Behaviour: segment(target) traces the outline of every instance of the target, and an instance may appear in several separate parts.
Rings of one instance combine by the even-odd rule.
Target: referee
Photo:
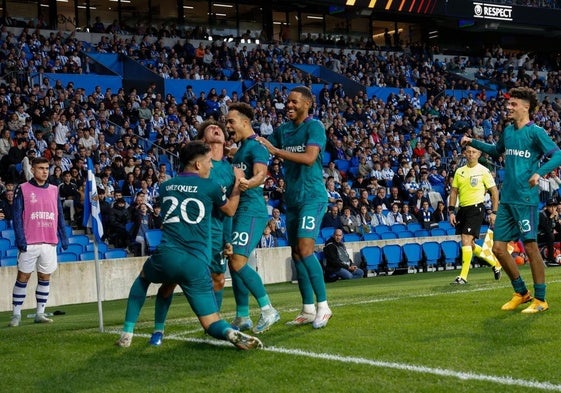
[[[460,274],[451,284],[467,284],[467,278],[473,254],[486,261],[492,267],[495,280],[500,279],[501,267],[494,255],[487,257],[481,255],[482,248],[473,241],[479,237],[480,228],[484,218],[484,198],[486,191],[490,192],[492,203],[492,213],[489,218],[490,224],[494,224],[498,207],[498,191],[494,180],[489,170],[478,162],[482,152],[468,145],[464,153],[468,164],[457,169],[454,175],[449,202],[449,221],[456,229],[456,234],[461,235],[462,251],[462,268]],[[457,212],[455,207],[458,200],[460,208]]]

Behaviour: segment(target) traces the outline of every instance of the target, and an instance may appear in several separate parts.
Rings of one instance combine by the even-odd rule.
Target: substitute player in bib
[[[210,263],[210,268],[214,291],[219,311],[222,305],[227,259],[224,254],[231,254],[232,250],[231,242],[232,218],[226,215],[219,209],[212,210],[211,228],[212,256]],[[198,130],[197,139],[206,143],[211,147],[212,167],[209,178],[226,190],[226,196],[231,195],[236,179],[233,166],[224,158],[224,150],[227,134],[223,125],[211,119],[201,123]],[[155,320],[154,331],[149,341],[151,345],[158,346],[162,344],[166,317],[173,298],[172,294],[176,284],[161,284],[156,297],[155,310]]]
[[[313,100],[312,92],[306,87],[299,86],[292,89],[287,99],[286,108],[289,121],[280,125],[268,139],[258,138],[266,146],[270,153],[284,160],[286,187],[285,197],[287,208],[286,218],[288,239],[292,249],[292,255],[297,269],[299,289],[302,295],[303,307],[301,313],[288,324],[295,325],[312,324],[314,328],[321,328],[326,326],[332,314],[328,304],[322,268],[314,252],[315,240],[319,234],[321,219],[327,207],[327,193],[323,182],[322,167],[322,155],[326,142],[325,128],[322,123],[308,116]],[[317,312],[315,301],[317,299]]]
[[[494,224],[498,206],[498,190],[494,180],[489,170],[478,162],[482,152],[468,145],[464,152],[468,164],[457,169],[454,175],[449,202],[449,221],[456,229],[456,234],[461,236],[462,252],[462,268],[459,276],[451,284],[466,284],[473,255],[481,258],[491,266],[496,280],[500,279],[501,267],[494,257],[485,257],[481,254],[482,248],[473,241],[479,237],[480,228],[484,218],[484,208],[483,203],[487,189],[491,195],[492,207],[492,213],[490,217],[490,225]],[[455,208],[458,198],[460,207],[457,213]]]
[[[561,151],[542,128],[531,121],[531,115],[537,107],[538,103],[535,91],[529,88],[521,87],[509,90],[507,107],[508,117],[513,123],[505,127],[495,146],[464,136],[461,141],[462,145],[468,144],[494,157],[505,154],[505,175],[500,196],[500,203],[495,222],[493,251],[504,270],[511,280],[515,292],[511,300],[502,306],[502,310],[514,310],[523,303],[532,302],[522,313],[536,313],[549,309],[546,296],[545,268],[537,244],[539,193],[538,183],[539,178],[561,165]],[[534,300],[520,275],[518,267],[507,250],[507,243],[518,239],[522,241],[530,262],[534,284]],[[542,159],[549,160],[540,167]]]
[[[20,326],[21,318],[21,310],[26,296],[27,284],[33,271],[37,270],[38,281],[35,294],[37,305],[34,323],[49,323],[54,322],[45,315],[45,309],[49,294],[50,280],[51,274],[57,269],[57,245],[60,240],[63,249],[68,248],[68,240],[65,230],[65,223],[62,206],[59,196],[58,187],[47,183],[49,172],[49,160],[43,157],[37,157],[32,160],[31,171],[34,177],[18,186],[15,193],[14,202],[13,221],[16,243],[19,250],[17,278],[13,290],[13,314],[9,323],[10,327]]]
[[[180,159],[184,167],[184,172],[161,185],[160,192],[162,202],[163,230],[161,243],[144,264],[140,274],[132,285],[129,295],[123,331],[115,345],[123,347],[130,346],[135,325],[144,302],[150,283],[177,283],[181,286],[190,305],[206,332],[213,337],[229,341],[240,349],[253,349],[262,347],[260,340],[234,329],[219,315],[209,268],[211,257],[211,211],[216,208],[230,216],[234,214],[239,201],[239,192],[234,188],[230,199],[226,198],[224,190],[216,183],[208,178],[212,165],[211,151],[208,145],[200,141],[192,141],[180,150]]]
[[[240,179],[239,188],[241,192],[239,206],[233,220],[232,235],[233,254],[230,258],[229,264],[236,306],[236,317],[231,324],[242,330],[250,329],[253,325],[249,315],[249,292],[255,297],[261,310],[261,315],[257,325],[253,328],[253,332],[258,334],[267,330],[280,319],[279,313],[272,306],[268,295],[260,276],[247,262],[250,255],[259,242],[268,220],[268,215],[262,188],[267,172],[269,153],[261,144],[256,141],[256,136],[251,125],[254,115],[253,109],[245,103],[234,103],[229,106],[226,121],[226,130],[238,144],[238,148],[233,158],[233,165],[243,170],[245,174],[244,178]]]

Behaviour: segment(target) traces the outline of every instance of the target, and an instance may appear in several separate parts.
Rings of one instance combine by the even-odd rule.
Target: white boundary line
[[[561,392],[561,384],[496,376],[429,367],[403,363],[380,361],[357,357],[333,355],[334,354],[320,353],[272,346],[263,348],[264,351],[338,362],[365,365],[378,368],[392,369],[441,376],[463,380],[484,381],[501,385],[514,386]],[[332,307],[342,307],[350,305],[376,303],[388,301],[397,301],[405,299],[438,296],[449,294],[454,294],[485,291],[497,289],[505,286],[492,286],[442,292],[436,292],[421,294],[414,294],[403,296],[397,296],[389,298],[380,298],[355,302],[331,304]],[[183,337],[188,334],[200,333],[203,329],[196,329],[164,337],[168,340],[197,343],[204,343],[217,346],[232,346],[227,342],[210,338],[204,339]],[[118,330],[106,330],[105,333],[120,334]],[[135,334],[135,337],[144,337],[149,338],[150,334]],[[557,283],[561,281],[555,280],[547,283]]]
[[[481,374],[457,371],[439,368],[435,368],[404,363],[390,362],[380,361],[357,357],[336,355],[324,353],[318,353],[307,351],[272,346],[263,348],[264,351],[330,361],[371,366],[372,367],[405,371],[446,377],[469,381],[484,381],[494,383],[500,385],[515,386],[561,392],[561,385],[548,382],[544,382]],[[177,335],[165,336],[165,340],[172,340],[184,342],[199,343],[203,343],[216,346],[232,346],[226,341],[222,341],[210,338],[205,339],[181,337]],[[150,334],[135,334],[135,337],[144,337],[149,338]],[[104,332],[113,334],[118,332],[114,330]]]

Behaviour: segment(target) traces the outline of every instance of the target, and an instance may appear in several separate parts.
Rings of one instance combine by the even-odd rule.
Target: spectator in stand
[[[114,246],[116,248],[127,248],[129,245],[130,234],[127,230],[127,225],[131,220],[129,210],[126,206],[126,201],[122,198],[117,198],[114,203],[113,207],[111,208],[110,221],[111,230],[110,241]]]
[[[332,205],[334,206],[329,207],[327,212],[323,216],[320,228],[330,227],[337,228],[342,228],[342,224],[340,219],[339,216],[339,209],[337,205]]]
[[[435,223],[444,222],[448,221],[448,213],[447,213],[445,204],[441,201],[438,201],[437,206],[434,212],[433,213],[433,222]]]
[[[407,204],[403,204],[401,208],[401,213],[402,219],[404,224],[414,223],[418,222],[417,218],[410,210],[410,206]]]
[[[417,218],[418,222],[420,222],[424,229],[429,230],[435,226],[437,225],[434,222],[433,216],[433,212],[430,210],[429,203],[426,199],[422,203],[421,207],[417,213]]]
[[[325,260],[326,258],[326,266],[325,270],[326,276],[334,275],[340,279],[347,279],[364,278],[364,271],[353,263],[343,242],[343,231],[340,229],[336,229],[332,237],[327,240],[323,249]]]
[[[387,218],[384,214],[382,205],[377,205],[375,206],[375,210],[373,214],[372,213],[372,217],[370,225],[373,227],[381,225],[389,225],[388,219]]]
[[[393,203],[391,206],[391,210],[388,214],[387,217],[388,225],[401,224],[403,224],[403,218],[400,212],[400,204],[398,203]]]
[[[259,248],[272,248],[277,246],[277,239],[272,233],[273,229],[272,228],[269,224],[267,224],[264,229],[258,245]]]
[[[343,209],[343,213],[340,217],[343,232],[346,234],[355,233],[360,233],[360,224],[356,216],[351,213],[350,207],[346,206]]]

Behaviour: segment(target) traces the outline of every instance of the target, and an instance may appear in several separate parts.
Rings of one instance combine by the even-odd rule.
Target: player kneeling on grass
[[[165,283],[174,282],[180,285],[190,305],[206,332],[212,337],[229,341],[237,347],[243,350],[261,348],[262,344],[259,339],[236,330],[220,317],[213,290],[212,279],[208,268],[211,258],[210,219],[213,208],[220,209],[225,215],[233,216],[239,202],[239,192],[235,186],[229,200],[220,186],[208,178],[212,165],[210,146],[200,141],[193,141],[180,150],[180,159],[184,167],[184,172],[160,185],[160,193],[162,200],[162,214],[164,218],[162,240],[154,254],[149,257],[131,288],[128,300],[123,332],[115,344],[122,347],[130,346],[135,325],[144,302],[150,283]]]

